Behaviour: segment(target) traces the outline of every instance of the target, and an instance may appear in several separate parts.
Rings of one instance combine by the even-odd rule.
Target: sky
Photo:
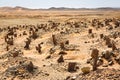
[[[38,8],[43,8],[58,7],[62,7],[77,8],[91,8],[106,7],[119,7],[120,9],[120,0],[0,0],[0,7],[8,6],[11,7],[19,6],[24,7],[31,8],[36,9],[34,8],[40,9]]]

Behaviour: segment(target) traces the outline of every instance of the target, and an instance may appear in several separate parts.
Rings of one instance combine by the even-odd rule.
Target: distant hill
[[[52,7],[48,9],[51,10],[120,10],[120,8],[105,7],[95,8],[69,8],[63,7],[55,8],[57,7]]]
[[[71,8],[61,7],[55,8],[57,7],[53,7],[46,9],[32,9],[18,6],[14,7],[0,7],[0,11],[7,11],[20,10],[28,10],[32,11],[39,10],[120,10],[120,8],[117,8],[107,7],[93,8]]]
[[[19,10],[33,10],[28,8],[17,6],[15,7],[0,7],[0,10],[4,11],[8,11]]]
[[[120,10],[120,8],[116,8],[108,7],[100,7],[102,8],[97,8],[95,9],[102,10]]]

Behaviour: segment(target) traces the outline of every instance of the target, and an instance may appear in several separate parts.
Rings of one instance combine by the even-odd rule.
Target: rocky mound
[[[116,69],[110,69],[106,68],[108,69],[99,69],[95,71],[91,71],[90,73],[86,74],[82,75],[84,74],[80,74],[76,76],[69,77],[65,80],[114,80],[112,79],[117,80],[119,80],[120,78],[120,70]]]
[[[0,63],[0,67],[3,68],[4,68],[6,69],[1,72],[2,76],[1,75],[0,80],[6,80],[7,79],[12,80],[16,78],[21,79],[28,79],[34,76],[34,74],[35,76],[37,72],[36,72],[38,68],[32,63],[31,59],[27,58],[28,57],[24,57],[20,54],[22,54],[22,51],[20,50],[15,49],[13,50],[12,50],[5,54],[1,56],[1,59],[5,59],[7,60],[2,63]]]

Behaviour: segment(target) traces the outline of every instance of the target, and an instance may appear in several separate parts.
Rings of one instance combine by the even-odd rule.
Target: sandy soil
[[[113,75],[120,75],[120,65],[119,65],[120,57],[118,59],[119,61],[116,61],[117,56],[120,56],[120,20],[119,15],[120,17],[119,12],[111,11],[101,11],[103,12],[97,11],[66,11],[62,12],[56,11],[49,11],[31,12],[19,11],[15,13],[13,12],[6,12],[6,14],[2,14],[2,10],[0,13],[2,15],[8,16],[9,17],[1,18],[0,21],[0,54],[0,80],[102,80],[100,79],[106,80],[110,80],[114,79],[119,80],[119,77],[115,77]],[[11,68],[15,67],[16,70],[21,64],[18,64],[23,61],[23,63],[27,61],[31,61],[36,69],[32,72],[23,72],[28,74],[27,75],[17,74],[12,75],[14,74],[9,70],[13,70]],[[94,48],[97,48],[99,51],[99,57],[97,58],[102,58],[103,62],[103,64],[99,65],[97,71],[92,71],[92,65],[90,64],[92,61],[88,64],[87,62],[91,57],[91,53]],[[8,44],[5,40],[5,36],[11,31],[8,31],[14,27],[18,29],[12,29],[15,30],[13,35],[9,35],[9,37],[13,37],[13,45]],[[113,52],[112,47],[108,47],[105,43],[106,42],[105,37],[107,35],[110,39],[112,43],[113,41],[117,49],[116,48]],[[75,71],[71,72],[68,71],[68,64],[72,62],[76,63],[77,70],[76,68]],[[109,51],[109,54],[111,51],[114,55],[118,55],[114,57],[114,56],[110,55],[109,59],[105,59],[105,57],[101,57],[102,53],[106,51]],[[68,54],[63,55],[64,62],[58,63],[57,61],[60,56],[60,51],[64,51]],[[25,47],[25,42],[28,38],[32,39],[31,40],[30,46],[29,44],[30,49],[26,50],[24,47]],[[15,48],[18,50],[22,50],[20,51],[24,54],[17,56],[11,56],[12,52],[11,52],[13,49],[13,54],[15,53],[16,55]],[[84,76],[81,70],[84,67],[90,67],[90,71],[88,74],[84,74]],[[30,29],[32,28],[38,36],[36,39],[31,38]],[[40,44],[42,48],[40,54],[36,49],[36,45],[37,47],[39,43]],[[55,36],[55,40],[57,41],[57,45],[54,45],[53,36],[52,38],[53,33]],[[65,43],[64,44],[65,49],[62,49],[60,45],[61,43]],[[88,33],[89,29],[92,29],[92,33]],[[100,34],[103,34],[104,36],[103,38],[100,38]],[[113,61],[114,64],[109,64],[110,61]],[[32,16],[30,18],[26,17],[26,15]],[[69,44],[65,44],[66,41],[69,41]],[[42,16],[40,17],[34,17],[37,15]],[[98,75],[93,76],[95,73],[96,75],[98,70]],[[23,35],[24,31],[26,32],[26,35]],[[14,36],[15,32],[17,35],[17,37]],[[116,25],[115,23],[116,21],[119,25]],[[6,49],[7,45],[9,50]],[[108,22],[108,25],[104,22]],[[95,23],[95,26],[91,25]],[[7,27],[10,26],[10,29]],[[112,29],[110,28],[112,25]],[[109,75],[109,73],[113,74]],[[113,76],[112,78],[109,77]],[[99,75],[99,77],[95,77],[98,76]],[[20,17],[15,17],[18,16]],[[100,22],[101,24],[98,23]]]

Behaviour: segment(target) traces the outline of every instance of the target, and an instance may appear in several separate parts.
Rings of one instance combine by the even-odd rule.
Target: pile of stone
[[[23,55],[23,52],[21,50],[14,48],[14,49],[0,56],[0,59],[4,59],[12,57],[14,58],[15,57],[19,57]]]
[[[22,78],[26,79],[31,78],[35,73],[37,69],[37,67],[35,67],[31,61],[26,61],[22,62],[18,62],[20,63],[14,66],[8,67],[4,73],[1,79],[8,78],[6,79],[11,78],[15,78],[24,79]]]
[[[120,64],[120,55],[118,51],[114,51],[106,50],[102,52],[97,58],[97,66],[101,66],[106,67],[114,65],[116,63]],[[93,64],[93,59],[91,58],[87,60],[88,65],[90,63],[92,66]]]
[[[32,63],[30,58],[25,57],[21,56],[23,55],[23,52],[22,51],[17,49],[14,49],[5,54],[1,56],[1,59],[6,59],[2,64],[1,62],[0,66],[6,69],[5,70],[2,74],[3,74],[1,78],[0,79],[1,80],[8,79],[12,80],[14,78],[20,78],[21,79],[22,78],[27,79],[33,77],[33,75],[35,75],[37,68],[37,67],[32,64],[34,63]]]
[[[114,69],[99,69],[95,71],[91,71],[90,73],[83,75],[84,74],[80,74],[73,80],[114,80],[112,79],[117,80],[119,80],[120,78],[120,70]],[[71,79],[66,79],[69,80]]]

